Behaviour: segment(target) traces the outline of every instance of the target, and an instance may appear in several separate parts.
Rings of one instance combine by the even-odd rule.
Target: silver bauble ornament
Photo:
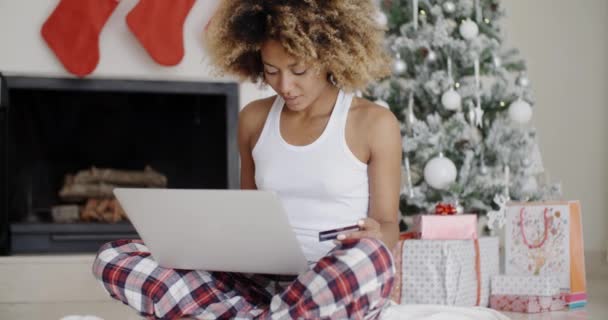
[[[455,180],[457,175],[457,170],[455,164],[449,159],[440,154],[439,156],[432,159],[425,165],[424,172],[424,178],[426,183],[430,186],[434,188],[439,190],[448,188]]]
[[[456,8],[456,6],[453,2],[449,1],[447,1],[443,3],[442,7],[443,11],[447,14],[451,14],[455,12]]]
[[[521,99],[518,99],[511,104],[508,111],[510,119],[517,123],[522,124],[529,122],[532,116],[532,109],[529,103]]]
[[[445,109],[454,111],[455,110],[459,110],[461,107],[461,96],[452,88],[449,89],[449,90],[443,93],[441,98],[441,102]]]
[[[380,10],[377,10],[375,17],[376,22],[382,27],[386,27],[388,23],[388,19],[385,13]]]
[[[462,214],[464,213],[464,209],[462,205],[458,204],[456,206],[456,213],[458,214]]]
[[[487,166],[485,164],[481,164],[480,169],[480,173],[483,175],[487,174],[488,172]]]
[[[433,63],[431,62],[435,62],[437,59],[437,55],[434,51],[430,50],[429,51],[426,58],[427,61]]]
[[[464,39],[469,40],[473,39],[478,36],[479,30],[479,29],[476,23],[469,19],[467,19],[461,23],[459,28],[459,32]]]
[[[395,58],[392,64],[392,71],[394,75],[399,76],[400,76],[406,73],[407,69],[407,65],[405,61],[403,61],[400,57],[396,57],[398,58]]]
[[[517,85],[522,87],[526,87],[529,86],[530,82],[528,78],[524,75],[521,75],[517,77],[516,82]]]
[[[449,35],[450,34],[458,27],[458,26],[457,22],[453,19],[446,19],[445,21],[446,25],[446,29]]]

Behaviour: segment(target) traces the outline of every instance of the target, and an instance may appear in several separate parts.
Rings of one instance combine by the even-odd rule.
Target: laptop
[[[282,205],[276,194],[270,191],[252,190],[213,190],[179,189],[125,188],[115,188],[114,194],[141,238],[149,249],[154,260],[161,266],[167,268],[213,271],[289,275],[297,275],[308,269],[308,264]]]

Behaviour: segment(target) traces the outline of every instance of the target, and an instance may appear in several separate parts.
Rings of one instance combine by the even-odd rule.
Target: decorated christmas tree
[[[544,171],[536,132],[530,123],[534,103],[524,61],[520,59],[518,50],[503,48],[504,35],[499,23],[505,14],[498,0],[378,0],[378,20],[387,30],[386,45],[394,57],[392,76],[374,84],[367,93],[367,98],[389,107],[402,123],[404,160],[401,211],[406,215],[417,213],[432,212],[438,203],[452,204],[458,211],[483,215],[498,208],[498,204],[509,200],[529,201],[559,198],[560,186],[550,182]]]

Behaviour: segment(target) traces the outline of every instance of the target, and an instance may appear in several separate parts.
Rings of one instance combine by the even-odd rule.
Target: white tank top
[[[319,259],[335,246],[332,241],[318,242],[318,235],[320,231],[351,225],[368,215],[369,197],[369,189],[367,165],[359,160],[348,148],[345,137],[346,122],[353,95],[340,91],[337,100],[324,131],[313,143],[303,146],[295,146],[288,143],[282,138],[280,131],[280,116],[285,102],[279,95],[274,101],[258,141],[252,151],[255,168],[255,181],[258,189],[276,192],[287,212],[289,221],[294,230],[307,259],[312,262]]]

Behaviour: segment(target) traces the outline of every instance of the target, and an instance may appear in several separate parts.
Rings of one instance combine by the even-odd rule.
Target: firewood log
[[[116,199],[103,199],[89,198],[81,211],[80,218],[82,221],[93,222],[91,221],[100,222],[115,223],[124,220],[128,220],[126,214]]]
[[[95,209],[97,207],[98,201],[97,199],[88,199],[82,211],[80,216],[81,220],[85,221],[86,222],[94,221],[98,221],[99,219],[98,215]]]
[[[68,202],[78,202],[83,201],[89,198],[109,198],[113,197],[112,190],[118,186],[106,184],[101,183],[99,184],[78,184],[64,185],[62,189],[60,190],[59,195],[62,200]]]
[[[119,200],[114,199],[115,207],[119,214],[121,218],[121,220],[129,220],[127,215],[126,214],[126,213],[118,201]]]
[[[106,211],[100,214],[101,218],[101,221],[110,223],[114,222],[113,219],[113,213],[109,211]]]
[[[58,223],[69,223],[78,222],[80,219],[80,211],[81,211],[79,206],[75,204],[68,205],[58,205],[51,207],[51,213],[53,218],[53,222]]]
[[[108,211],[109,211],[109,207],[110,201],[109,199],[101,199],[95,209],[96,212],[101,213]]]
[[[114,223],[118,222],[122,220],[122,218],[117,206],[117,201],[114,199],[110,201],[109,209],[112,213],[112,219]]]
[[[103,183],[123,186],[146,187],[167,187],[167,180],[166,176],[156,171],[147,165],[143,171],[122,170],[103,168],[90,167],[92,169],[79,171],[73,178],[73,182],[77,184],[92,184]]]

